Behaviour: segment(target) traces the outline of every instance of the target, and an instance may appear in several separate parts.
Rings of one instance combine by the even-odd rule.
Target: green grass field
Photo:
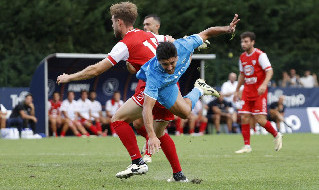
[[[201,137],[182,136],[173,138],[175,142],[184,173],[190,180],[196,178],[203,180],[201,184],[183,183],[167,183],[166,180],[173,174],[165,155],[161,152],[153,156],[153,162],[149,164],[149,172],[142,176],[134,176],[129,179],[123,180],[117,179],[114,175],[119,171],[124,169],[130,164],[130,159],[119,139],[111,137],[103,138],[48,138],[40,140],[0,140],[0,189],[153,189],[273,189],[319,189],[319,136],[311,134],[292,134],[284,136],[283,149],[279,152],[275,152],[273,148],[273,138],[269,135],[252,136],[252,144],[253,152],[249,154],[237,155],[233,152],[242,147],[242,135],[208,135]],[[143,137],[138,137],[140,148],[144,141]]]

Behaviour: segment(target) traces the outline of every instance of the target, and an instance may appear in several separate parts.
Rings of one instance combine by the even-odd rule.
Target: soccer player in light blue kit
[[[112,122],[116,123],[118,128],[128,124],[139,118],[143,118],[145,127],[149,138],[148,148],[152,154],[158,151],[161,146],[165,154],[173,168],[178,169],[168,181],[188,182],[188,180],[181,170],[176,152],[175,146],[172,140],[164,131],[167,125],[165,122],[153,122],[152,110],[157,100],[172,113],[183,118],[187,118],[190,114],[193,107],[201,95],[205,94],[218,96],[218,94],[213,88],[206,84],[204,80],[198,79],[195,84],[195,88],[183,99],[176,83],[189,66],[192,53],[200,45],[209,38],[227,33],[233,33],[239,20],[237,13],[231,23],[227,26],[215,27],[211,27],[195,35],[182,39],[175,40],[171,39],[175,43],[167,42],[163,42],[159,44],[156,50],[156,56],[143,65],[137,75],[138,78],[146,81],[146,87],[136,98],[143,99],[143,106],[137,105],[133,98],[129,99],[116,113],[112,118]],[[122,178],[128,178],[134,175],[141,175],[148,172],[148,165],[140,158],[134,160],[126,169],[117,173],[115,177]],[[126,142],[124,137],[120,137],[122,142]],[[167,147],[169,141],[172,147]],[[130,156],[136,156],[134,154]]]
[[[239,20],[237,13],[229,26],[221,27],[212,27],[200,33],[185,38],[179,39],[173,42],[164,42],[160,43],[156,50],[156,56],[143,65],[137,74],[137,78],[146,81],[146,87],[144,91],[144,101],[142,114],[144,122],[144,124],[149,136],[149,149],[153,154],[160,149],[160,141],[156,136],[153,127],[153,121],[152,110],[156,102],[157,101],[174,114],[185,119],[189,116],[193,107],[194,107],[200,96],[205,95],[211,95],[219,97],[218,92],[208,85],[207,85],[203,79],[199,79],[195,82],[195,86],[192,91],[183,98],[176,83],[185,72],[190,64],[193,51],[209,38],[224,33],[233,33]]]

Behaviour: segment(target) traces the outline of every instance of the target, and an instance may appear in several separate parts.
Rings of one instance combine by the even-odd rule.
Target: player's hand
[[[160,143],[161,143],[159,139],[155,136],[156,137],[150,137],[148,141],[149,150],[151,154],[156,154],[154,153],[159,152],[160,147]]]
[[[70,79],[70,75],[63,73],[63,74],[58,76],[57,79],[57,83],[59,84],[63,83],[67,83],[71,81]]]
[[[137,73],[136,69],[132,66],[133,65],[128,62],[126,62],[127,70],[128,68],[129,73],[134,74],[136,74]]]
[[[167,41],[173,43],[175,40],[172,36],[168,35],[164,36],[166,37]]]
[[[229,24],[228,33],[234,33],[235,31],[235,30],[237,23],[241,20],[239,19],[238,18],[238,14],[235,14],[235,15],[231,23]]]
[[[32,121],[33,119],[33,122],[37,123],[37,118],[33,116],[31,119]]]
[[[262,84],[257,90],[259,95],[260,95],[264,94],[267,88],[267,85]]]

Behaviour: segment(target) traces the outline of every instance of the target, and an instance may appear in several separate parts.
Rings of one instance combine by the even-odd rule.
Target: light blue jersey
[[[144,91],[144,94],[156,100],[165,107],[169,109],[173,106],[177,98],[179,90],[177,83],[180,78],[185,72],[189,66],[191,61],[190,59],[192,54],[196,48],[203,44],[203,40],[200,36],[196,34],[185,38],[178,39],[173,42],[177,50],[178,60],[175,69],[174,74],[169,74],[165,72],[165,71],[158,61],[156,56],[143,65],[136,75],[137,78],[146,81],[146,87]]]

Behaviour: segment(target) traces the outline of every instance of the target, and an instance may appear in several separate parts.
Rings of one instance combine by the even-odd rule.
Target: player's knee
[[[139,120],[135,120],[133,123],[133,125],[135,129],[139,129],[144,126],[144,123],[143,122]]]

